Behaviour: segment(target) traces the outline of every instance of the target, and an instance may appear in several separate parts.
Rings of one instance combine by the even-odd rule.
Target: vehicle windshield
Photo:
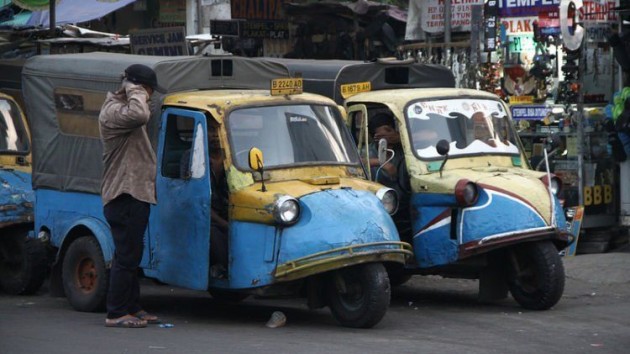
[[[337,108],[333,106],[304,104],[261,107],[238,109],[231,112],[228,117],[228,125],[234,162],[239,169],[248,170],[248,152],[253,147],[257,147],[263,152],[265,167],[270,168],[277,166],[322,164],[349,164],[354,165],[359,163],[358,155]]]
[[[14,102],[1,98],[0,99],[0,152],[9,152],[11,153],[28,152],[28,142],[26,133],[23,126],[20,113],[17,106]]]
[[[444,139],[450,143],[449,156],[453,157],[470,155],[489,154],[519,154],[515,135],[504,107],[499,101],[490,99],[467,99],[446,99],[434,101],[416,101],[409,105],[405,112],[407,120],[413,148],[417,156],[422,159],[432,159],[441,157],[436,150],[436,145],[439,140]]]

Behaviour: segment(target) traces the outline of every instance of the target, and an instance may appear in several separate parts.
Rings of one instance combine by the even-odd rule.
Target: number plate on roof
[[[340,86],[341,92],[341,96],[345,99],[352,96],[362,92],[367,92],[371,91],[371,83],[369,82],[357,82],[359,83],[345,84]]]
[[[276,95],[282,95],[301,94],[303,91],[303,78],[280,78],[278,79],[273,79],[271,82],[271,94],[275,96]]]

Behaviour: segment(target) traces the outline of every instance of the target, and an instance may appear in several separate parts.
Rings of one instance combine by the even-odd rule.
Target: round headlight
[[[478,188],[476,184],[466,179],[463,179],[458,181],[455,187],[455,195],[457,203],[461,206],[470,206],[476,203],[478,196]]]
[[[282,224],[289,225],[294,224],[298,220],[300,212],[299,202],[295,198],[288,196],[281,196],[275,203],[273,213],[274,218],[277,222]]]
[[[398,196],[396,191],[390,188],[382,188],[377,191],[376,195],[379,199],[383,205],[385,210],[391,215],[397,212],[398,206]]]

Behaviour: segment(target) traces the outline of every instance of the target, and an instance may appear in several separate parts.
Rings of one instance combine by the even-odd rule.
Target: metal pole
[[[445,0],[444,3],[444,41],[447,45],[447,48],[450,47],[451,39],[451,4],[452,6],[451,0]]]
[[[50,37],[55,37],[56,33],[56,0],[50,0],[49,3],[49,31]]]

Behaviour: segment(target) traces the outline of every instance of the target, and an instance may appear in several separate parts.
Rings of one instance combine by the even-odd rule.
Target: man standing
[[[105,217],[110,225],[115,247],[115,252],[110,273],[110,282],[107,297],[107,315],[105,325],[109,327],[139,328],[146,327],[147,323],[159,323],[158,317],[147,313],[139,304],[140,290],[137,273],[143,253],[144,243],[143,237],[149,220],[150,204],[156,204],[155,183],[156,157],[147,133],[146,126],[150,119],[151,113],[148,102],[154,90],[164,92],[158,85],[156,74],[151,68],[140,64],[133,64],[125,70],[121,87],[118,91],[108,93],[100,112],[99,121],[101,140],[103,144],[104,171],[101,191]]]

